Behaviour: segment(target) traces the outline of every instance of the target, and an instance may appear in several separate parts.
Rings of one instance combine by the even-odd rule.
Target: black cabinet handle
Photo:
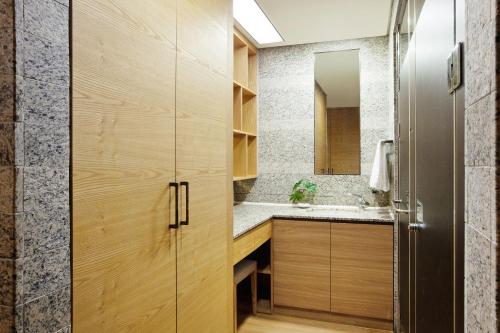
[[[185,220],[180,222],[181,225],[189,225],[189,183],[185,181],[181,182],[180,183],[181,188],[183,185],[185,188],[186,196],[185,205],[186,209],[185,210]]]
[[[173,224],[169,224],[169,228],[176,229],[179,227],[179,210],[178,206],[179,188],[179,184],[175,182],[170,182],[169,184],[170,188],[173,187],[175,188],[175,223]]]

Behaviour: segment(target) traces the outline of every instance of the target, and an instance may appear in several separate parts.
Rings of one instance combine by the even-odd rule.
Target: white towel
[[[370,180],[370,187],[374,190],[388,192],[390,189],[390,183],[388,171],[388,165],[386,148],[387,144],[384,144],[384,139],[378,142],[374,161],[371,175]]]

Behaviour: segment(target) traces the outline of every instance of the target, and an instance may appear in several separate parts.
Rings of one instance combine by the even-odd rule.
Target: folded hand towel
[[[390,183],[388,169],[388,164],[386,148],[387,145],[383,142],[386,140],[382,140],[378,142],[374,161],[371,175],[370,180],[370,187],[374,190],[388,192],[390,189]]]

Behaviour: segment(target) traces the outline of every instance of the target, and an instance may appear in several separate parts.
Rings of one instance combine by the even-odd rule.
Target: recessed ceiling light
[[[256,42],[262,45],[263,44],[275,43],[283,41],[282,37],[280,35],[255,0],[234,0],[233,7],[233,16],[244,29],[254,38]]]

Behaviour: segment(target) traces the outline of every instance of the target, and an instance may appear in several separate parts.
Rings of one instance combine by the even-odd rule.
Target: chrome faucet
[[[365,200],[363,195],[351,193],[349,193],[347,194],[358,199],[358,207],[362,209],[364,209],[368,206],[370,206],[370,203],[366,200]]]

